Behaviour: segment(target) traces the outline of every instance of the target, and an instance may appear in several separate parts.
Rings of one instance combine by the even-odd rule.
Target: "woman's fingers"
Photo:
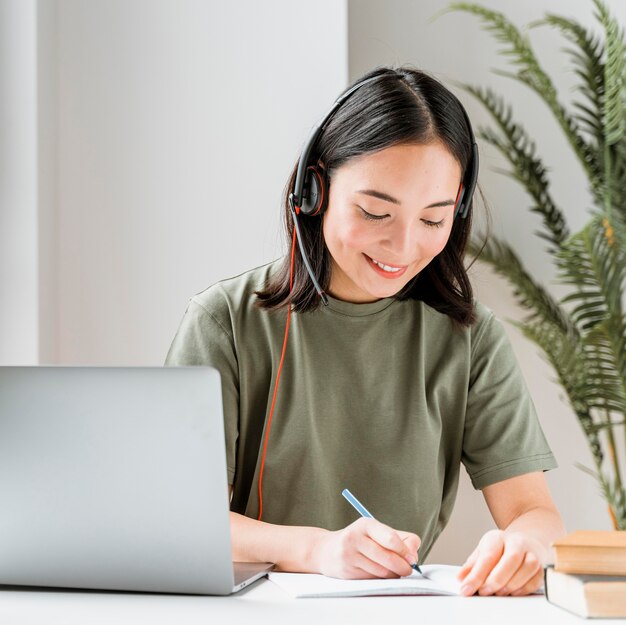
[[[504,550],[504,542],[500,532],[496,530],[485,533],[480,541],[477,550],[478,552],[470,571],[466,576],[460,589],[462,594],[468,596],[473,594],[479,589],[483,587],[489,574],[500,559]]]
[[[533,589],[519,594],[526,594],[533,592],[539,588],[543,581],[543,566],[535,554],[529,551],[525,553],[523,561],[517,571],[511,577],[497,594],[515,594],[523,590],[528,586]]]
[[[544,548],[540,543],[518,532],[507,532],[500,530],[492,530],[484,535],[475,551],[471,555],[463,566],[458,576],[462,581],[461,594],[470,595],[476,592],[481,595],[515,595],[528,594],[538,589],[542,582]]]
[[[401,531],[397,531],[397,533],[408,548],[410,556],[410,560],[409,561],[411,565],[419,563],[419,550],[421,543],[420,537],[416,534],[408,532]]]
[[[417,535],[406,532],[400,532],[376,520],[363,518],[354,523],[360,528],[363,528],[364,533],[381,546],[400,555],[408,561],[414,557],[413,549],[416,553],[421,541]]]
[[[464,580],[473,567],[478,557],[479,551],[479,547],[476,547],[470,555],[462,566],[457,575],[457,577],[460,581]]]
[[[356,575],[359,575],[359,571],[363,574],[362,577],[355,577],[355,579],[360,578],[383,578],[381,579],[397,578],[403,576],[392,569],[386,566],[380,562],[380,554],[374,553],[373,559],[365,554],[373,552],[366,550],[366,553],[357,553],[354,557],[352,563],[356,570]],[[402,562],[402,559],[397,556],[396,557]]]
[[[361,553],[399,576],[409,575],[412,571],[411,566],[416,561],[420,540],[417,535],[406,532],[399,532],[388,526],[372,519],[363,519],[356,523],[363,529],[365,536],[370,539],[362,543]]]
[[[360,554],[383,568],[388,572],[381,577],[393,576],[398,577],[411,575],[412,569],[407,559],[396,552],[385,548],[375,541],[366,536],[365,539],[361,544],[360,549]]]
[[[400,532],[371,518],[361,518],[342,530],[327,533],[318,545],[319,552],[320,572],[327,575],[340,578],[354,579],[378,577],[382,578],[406,576],[412,572],[411,565],[415,563],[420,540],[417,535],[407,532]]]
[[[543,584],[544,579],[543,566],[524,586],[517,590],[511,593],[512,596],[518,596],[527,595],[536,592]]]
[[[504,549],[498,562],[489,573],[482,586],[478,587],[478,593],[482,595],[487,595],[497,593],[503,589],[507,589],[513,577],[523,568],[527,547],[522,537],[513,535],[504,540]]]

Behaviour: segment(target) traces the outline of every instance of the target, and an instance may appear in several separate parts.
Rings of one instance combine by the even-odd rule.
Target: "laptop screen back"
[[[232,591],[233,584],[220,375],[209,367],[155,368],[127,367],[0,367],[0,584],[169,592],[226,594]]]

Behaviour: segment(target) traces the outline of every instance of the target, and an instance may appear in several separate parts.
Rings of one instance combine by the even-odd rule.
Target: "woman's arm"
[[[409,575],[412,571],[411,566],[415,562],[420,540],[417,535],[406,532],[397,531],[373,519],[359,519],[342,530],[332,531],[314,527],[284,526],[262,522],[230,511],[232,554],[233,560],[238,561],[276,563],[276,570],[325,574],[333,577],[354,579],[380,577],[385,578]],[[229,496],[233,487],[229,486]]]
[[[532,593],[543,584],[543,567],[551,558],[551,543],[565,533],[563,522],[552,500],[543,472],[535,472],[501,481],[486,487],[482,491],[491,513],[499,529],[487,532],[462,567],[458,577],[463,581],[462,591],[466,596],[477,592],[482,595],[520,595]]]
[[[312,527],[281,526],[255,520],[234,512],[230,512],[231,537],[233,557],[234,561],[255,562],[275,562],[277,570],[302,572],[307,573],[319,572],[313,557],[316,544],[327,530]]]

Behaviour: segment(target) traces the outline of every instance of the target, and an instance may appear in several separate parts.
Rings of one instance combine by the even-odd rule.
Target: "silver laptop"
[[[230,594],[269,572],[272,564],[232,563],[221,388],[218,371],[208,367],[0,367],[0,584],[196,594]]]

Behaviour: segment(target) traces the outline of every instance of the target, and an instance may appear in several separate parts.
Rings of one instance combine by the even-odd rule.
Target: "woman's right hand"
[[[331,577],[347,579],[392,578],[410,575],[413,570],[411,566],[416,563],[418,550],[421,542],[419,536],[412,533],[396,530],[371,518],[361,518],[342,530],[326,532],[318,538],[312,554],[320,573]]]

